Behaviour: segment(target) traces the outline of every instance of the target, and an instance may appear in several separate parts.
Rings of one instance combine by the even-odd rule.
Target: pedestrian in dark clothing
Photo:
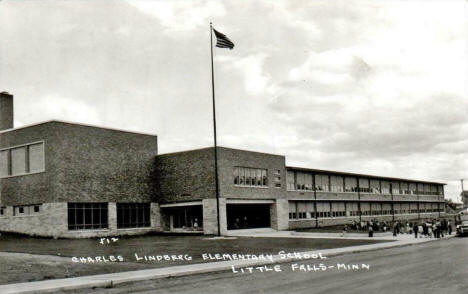
[[[413,227],[413,229],[415,237],[416,239],[418,236],[418,226],[416,223]]]
[[[372,226],[368,226],[369,233],[369,237],[373,237],[373,227]]]

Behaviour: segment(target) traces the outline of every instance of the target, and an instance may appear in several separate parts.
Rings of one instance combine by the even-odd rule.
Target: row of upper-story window
[[[233,169],[233,179],[234,185],[240,186],[259,187],[268,187],[268,169],[245,167],[235,166]],[[273,185],[278,188],[282,187],[281,186],[281,170],[275,170],[274,173]]]
[[[402,214],[429,213],[444,211],[444,206],[437,203],[394,203],[392,208],[392,203],[378,203],[364,202],[359,204],[356,202],[316,202],[318,203],[303,201],[289,201],[289,219],[305,219],[333,217],[349,217],[362,215],[363,216]]]
[[[2,149],[0,151],[0,177],[7,177],[27,174],[41,172],[45,170],[44,147],[44,142],[38,142]]]
[[[332,192],[356,192],[384,194],[417,195],[417,194],[428,195],[443,195],[443,185],[419,183],[402,181],[393,181],[361,177],[356,177],[324,174],[298,171],[287,170],[287,190],[304,190]]]

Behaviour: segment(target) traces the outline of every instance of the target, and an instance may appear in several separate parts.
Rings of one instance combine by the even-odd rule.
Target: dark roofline
[[[316,169],[297,167],[290,166],[286,166],[286,169],[302,171],[306,171],[320,173],[332,174],[336,174],[348,176],[354,176],[371,178],[378,179],[382,179],[400,181],[408,182],[423,183],[431,184],[446,185],[446,183],[443,183],[427,181],[408,179],[402,178],[388,177],[372,175],[364,174],[353,173],[345,172],[335,171]]]
[[[269,153],[254,151],[249,150],[232,148],[221,146],[217,146],[218,149],[224,149],[237,151],[253,153],[282,157],[286,157],[283,155],[281,155]],[[210,149],[214,149],[214,147],[201,147],[203,148],[192,149],[166,153],[158,154],[157,156],[171,155],[175,155],[177,154],[193,152],[206,150]]]
[[[0,131],[0,134],[21,129],[27,128],[49,123],[54,123],[54,122],[58,123],[74,125],[88,127],[101,129],[114,131],[128,133],[141,135],[157,137],[157,135],[156,134],[152,134],[141,132],[132,131],[120,129],[115,128],[98,126],[89,124],[59,120],[53,119],[54,120],[50,120],[31,124],[13,128]]]

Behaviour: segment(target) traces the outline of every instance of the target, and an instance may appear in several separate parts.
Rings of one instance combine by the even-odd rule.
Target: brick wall
[[[13,206],[7,207],[3,216],[0,216],[0,232],[9,232],[20,233],[35,236],[69,238],[78,238],[101,237],[121,235],[133,235],[156,231],[161,231],[159,204],[155,203],[151,203],[151,227],[139,228],[117,229],[117,220],[116,203],[110,202],[108,208],[108,229],[82,230],[68,230],[68,218],[67,203],[59,202],[61,203],[46,203],[42,204],[40,212],[35,214],[20,216],[13,216]]]
[[[153,200],[155,194],[154,179],[154,159],[157,154],[157,137],[82,125],[53,121],[0,133],[0,148],[4,148],[39,141],[44,141],[45,162],[45,172],[30,175],[16,176],[1,179],[1,205],[14,205],[56,202],[149,202]]]
[[[191,201],[211,198],[215,198],[214,163],[213,147],[191,151],[160,155],[156,157],[155,171],[156,177],[158,201],[162,203],[184,201]]]
[[[67,203],[44,203],[41,207],[40,212],[31,215],[17,216],[13,216],[13,207],[11,206],[7,207],[5,215],[0,218],[0,231],[7,232],[23,233],[35,236],[43,236],[56,237],[64,235],[68,231],[67,222]]]
[[[286,192],[285,156],[283,156],[254,152],[218,147],[220,195],[223,197],[228,198],[264,199],[269,199],[286,198]],[[268,188],[258,187],[243,187],[234,185],[234,166],[267,169],[268,184]],[[274,187],[274,173],[278,170],[280,171],[281,183],[281,188]]]

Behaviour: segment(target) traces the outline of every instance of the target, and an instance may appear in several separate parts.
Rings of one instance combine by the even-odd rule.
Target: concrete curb
[[[72,278],[23,283],[0,285],[0,293],[4,294],[21,293],[43,293],[67,290],[73,290],[85,288],[94,288],[99,287],[106,288],[125,283],[145,280],[160,279],[171,277],[177,277],[198,274],[231,270],[232,266],[237,267],[259,266],[271,264],[287,263],[300,260],[293,258],[282,258],[278,255],[274,255],[273,261],[258,261],[254,260],[250,261],[242,260],[211,262],[161,268],[98,275]],[[347,247],[315,251],[301,252],[301,254],[307,254],[311,255],[321,253],[323,256],[328,257],[392,248],[400,247],[453,238],[455,236],[448,236],[442,239],[426,239],[415,241],[399,241]]]

